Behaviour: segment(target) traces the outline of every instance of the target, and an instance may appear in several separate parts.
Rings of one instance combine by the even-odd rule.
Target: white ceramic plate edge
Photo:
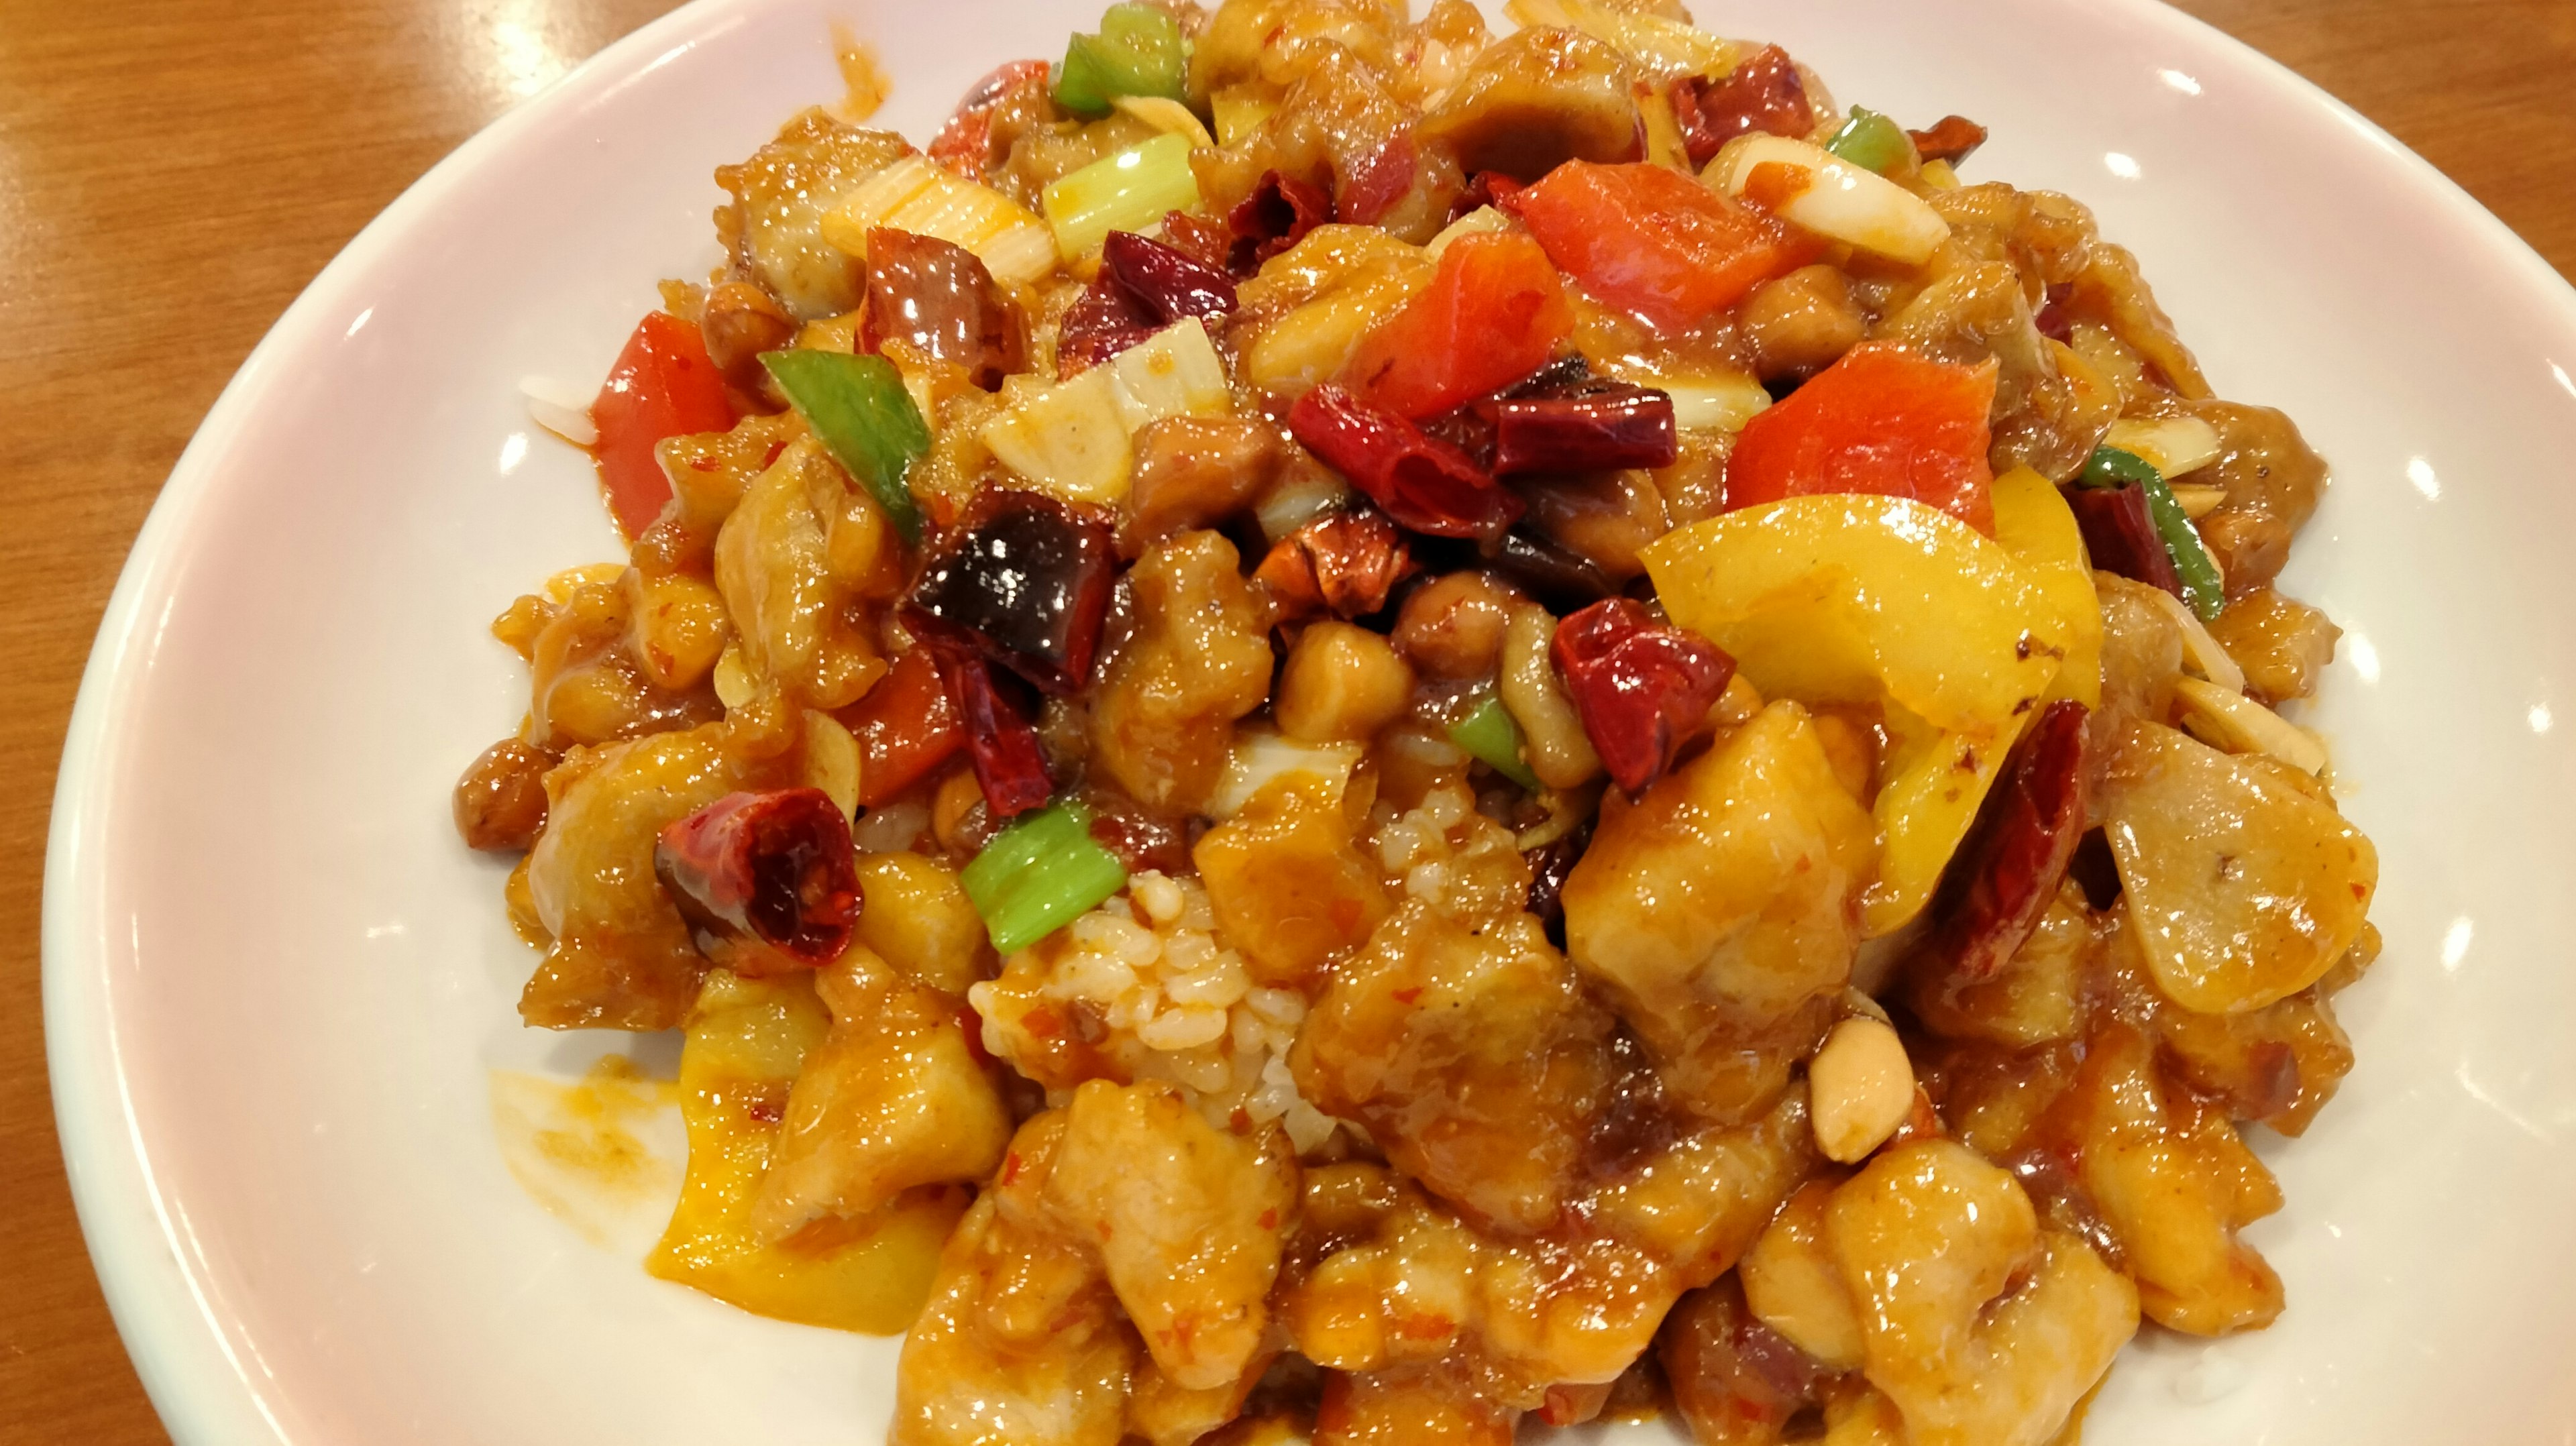
[[[433,167],[364,228],[287,309],[228,384],[178,461],[140,531],[102,619],[67,730],[48,840],[41,934],[44,1016],[56,1117],[79,1219],[114,1319],[155,1408],[181,1446],[290,1440],[251,1379],[259,1363],[239,1359],[186,1261],[195,1254],[182,1204],[161,1195],[127,1095],[98,965],[106,918],[102,848],[88,822],[106,816],[123,699],[133,692],[138,644],[148,642],[184,557],[187,518],[205,501],[210,479],[279,367],[344,316],[355,282],[488,157],[733,23],[727,0],[698,0],[610,45],[546,91],[506,113]],[[2448,178],[2358,113],[2266,56],[2187,15],[2147,0],[2119,0],[2129,19],[2215,52],[2272,101],[2324,113],[2401,166],[2417,198],[2466,241],[2550,297],[2567,330],[2576,334],[2576,293],[2534,250]]]

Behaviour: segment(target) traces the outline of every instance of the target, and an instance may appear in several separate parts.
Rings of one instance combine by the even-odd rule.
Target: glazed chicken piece
[[[719,232],[729,240],[736,263],[801,322],[852,312],[864,297],[863,264],[825,241],[821,219],[855,186],[913,148],[898,134],[846,126],[818,108],[801,113],[743,163],[718,168],[715,179],[734,199],[719,215]]]
[[[596,567],[571,570],[549,580],[543,592],[521,597],[494,623],[494,634],[528,660],[531,672],[531,699],[525,738],[537,748],[557,752],[576,745],[597,745],[714,721],[722,715],[717,699],[700,685],[705,673],[654,665],[660,661],[636,646],[645,631],[638,623],[648,585],[633,568]],[[723,626],[718,620],[712,632],[720,647]]]
[[[1169,1086],[1151,1082],[1124,1087],[1096,1080],[1079,1087],[1065,1113],[1065,1134],[1043,1196],[1070,1236],[1096,1247],[1113,1288],[1161,1372],[1179,1387],[1195,1390],[1235,1386],[1262,1348],[1269,1320],[1266,1302],[1298,1201],[1298,1166],[1284,1135],[1274,1127],[1241,1136],[1212,1127]]]
[[[1858,899],[1873,864],[1875,829],[1870,817],[1839,782],[1804,708],[1780,701],[1625,808],[1606,807],[1592,844],[1563,887],[1569,953],[1586,975],[1606,989],[1654,1058],[1679,1103],[1721,1123],[1752,1118],[1779,1096],[1792,1063],[1812,1046],[1828,1022],[1826,1001],[1846,983],[1856,947]]]
[[[781,1240],[822,1216],[863,1217],[906,1189],[941,1182],[981,1183],[999,1165],[1012,1128],[998,1089],[972,1052],[956,1006],[934,991],[908,982],[864,947],[854,947],[816,978],[818,990],[833,1019],[830,1032],[805,1061],[787,1101],[777,1154],[753,1204],[748,1224],[755,1237]]]
[[[1319,977],[1334,958],[1362,944],[1391,910],[1388,896],[1369,860],[1359,854],[1342,800],[1323,788],[1304,786],[1293,776],[1264,787],[1233,818],[1207,831],[1191,852],[1219,924],[1261,984],[1300,989]]]
[[[1358,1120],[1397,1166],[1475,1220],[1511,1233],[1541,1230],[1555,1223],[1566,1203],[1594,1116],[1607,1103],[1612,1071],[1609,1014],[1591,1002],[1534,917],[1524,912],[1473,933],[1417,902],[1407,904],[1337,969],[1299,1036],[1291,1061],[1302,1094],[1328,1114]]]
[[[750,486],[717,535],[713,573],[728,610],[741,626],[742,659],[756,689],[799,706],[832,709],[857,701],[887,670],[866,604],[890,599],[901,587],[900,544],[879,506],[834,463],[819,442],[807,437],[791,444]]]
[[[888,1446],[1117,1446],[1123,1434],[1126,1398],[1138,1350],[1098,1256],[1085,1241],[1068,1233],[1044,1200],[1044,1188],[1067,1130],[1066,1113],[1054,1110],[1030,1120],[1013,1138],[1001,1174],[961,1220],[942,1251],[929,1302],[905,1338],[897,1370],[897,1399]]]
[[[669,1029],[682,1023],[707,964],[692,943],[690,930],[655,877],[654,852],[659,831],[751,782],[753,767],[729,749],[730,726],[709,724],[592,749],[576,749],[548,776],[549,822],[528,857],[527,881],[535,916],[552,942],[521,999],[521,1015],[529,1024],[557,1028]]]
[[[1188,812],[1199,809],[1221,776],[1233,742],[1235,721],[1261,705],[1268,696],[1272,659],[1265,622],[1240,572],[1236,548],[1213,531],[1183,533],[1149,550],[1126,577],[1136,624],[1095,685],[1092,706],[1092,763],[1129,796],[1157,811]]]
[[[1335,1373],[1327,1377],[1312,1438],[1313,1446],[1406,1446],[1436,1442],[1448,1446],[1510,1446],[1521,1412],[1495,1403],[1484,1395],[1474,1374],[1450,1362],[1356,1375]]]

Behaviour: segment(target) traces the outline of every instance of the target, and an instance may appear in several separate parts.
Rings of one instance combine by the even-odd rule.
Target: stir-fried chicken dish
[[[1977,175],[1978,124],[1844,107],[1790,54],[1698,30],[1673,0],[1513,0],[1508,34],[1456,0],[1409,19],[1399,0],[1117,3],[1062,55],[996,69],[924,146],[817,108],[717,176],[722,264],[703,282],[666,282],[593,404],[554,423],[593,451],[628,557],[553,577],[495,624],[534,678],[525,721],[468,769],[454,803],[468,845],[520,854],[506,907],[540,957],[519,1006],[531,1026],[681,1031],[687,1183],[649,1270],[766,1316],[905,1336],[895,1446],[1507,1442],[1521,1425],[1669,1412],[1704,1442],[2030,1446],[2070,1440],[2111,1362],[2145,1323],[2196,1336],[2263,1328],[2284,1308],[2282,1280],[2238,1232],[2284,1204],[2247,1131],[2304,1132],[2354,1061],[2332,1001],[2374,958],[2375,851],[2339,814],[2321,741],[2277,711],[2314,692],[2338,630],[2274,586],[2326,471],[2281,413],[2217,398],[2126,251],[2074,199]]]

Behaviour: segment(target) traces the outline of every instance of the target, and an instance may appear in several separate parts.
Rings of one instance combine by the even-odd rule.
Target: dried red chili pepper
[[[1335,219],[1346,224],[1373,225],[1412,188],[1417,168],[1418,151],[1409,131],[1397,131],[1355,161],[1346,173],[1337,176],[1333,210]]]
[[[1284,617],[1293,618],[1328,611],[1348,620],[1382,611],[1395,585],[1414,570],[1414,563],[1399,531],[1383,515],[1365,511],[1332,515],[1308,523],[1274,545],[1254,573],[1280,603]]]
[[[1673,406],[1667,393],[1608,379],[1587,379],[1532,391],[1518,390],[1469,405],[1491,431],[1492,469],[1497,476],[1550,472],[1598,471],[1668,466],[1678,455]]]
[[[1522,852],[1532,871],[1532,881],[1526,896],[1526,909],[1540,920],[1552,942],[1562,949],[1565,942],[1565,923],[1561,893],[1565,881],[1588,847],[1595,823],[1588,818],[1557,839],[1542,847]]]
[[[1523,188],[1524,183],[1501,171],[1485,170],[1476,173],[1451,207],[1447,220],[1453,222],[1481,208],[1500,205],[1513,193]]]
[[[1004,376],[1023,370],[1025,345],[1019,311],[1005,298],[981,260],[965,248],[941,239],[879,226],[868,232],[868,276],[864,318],[867,351],[877,351],[887,340],[902,339],[933,357],[964,367],[975,385],[987,391],[998,389]]]
[[[1190,258],[1223,271],[1231,266],[1229,255],[1234,239],[1231,229],[1222,218],[1213,218],[1176,210],[1167,212],[1160,231],[1164,241]]]
[[[1058,380],[1067,379],[1149,338],[1162,325],[1153,310],[1103,270],[1066,311],[1060,324],[1057,348]]]
[[[993,114],[1017,92],[1027,88],[1044,88],[1049,82],[1050,64],[1042,59],[1010,62],[993,70],[971,87],[926,150],[933,162],[967,179],[981,181],[983,171],[993,162],[991,134]]]
[[[2056,283],[2046,286],[2043,303],[2033,319],[2036,329],[2043,335],[2063,343],[2071,343],[2073,318],[2066,305],[2073,292],[2073,283]]]
[[[1314,228],[1335,218],[1332,199],[1318,187],[1274,170],[1265,172],[1248,196],[1228,213],[1227,224],[1235,238],[1230,253],[1230,267],[1237,275],[1249,275],[1273,256],[1292,247]]]
[[[1140,234],[1113,230],[1103,239],[1102,274],[1113,278],[1166,325],[1188,317],[1211,317],[1233,311],[1236,305],[1236,287],[1230,274],[1200,262],[1172,246]]]
[[[1759,132],[1805,139],[1816,129],[1816,119],[1795,64],[1783,49],[1770,45],[1744,61],[1720,81],[1688,76],[1676,82],[1670,95],[1693,164],[1704,165],[1728,139]]]
[[[697,947],[713,961],[747,975],[771,975],[829,964],[847,949],[860,909],[849,820],[819,788],[793,789],[734,793],[663,829],[656,840],[654,866],[657,879],[690,927]]]
[[[2116,488],[2069,486],[2060,489],[2075,516],[2093,566],[2164,590],[2179,598],[2182,594],[2180,581],[2168,552],[2154,524],[2144,489],[2133,484]]]
[[[1934,957],[1947,960],[1950,980],[1963,983],[1988,978],[2017,952],[2036,927],[2065,877],[2083,831],[2087,809],[2087,708],[2071,699],[2047,704],[2012,749],[1970,831],[1950,863],[1932,907],[1933,927],[1927,946]]]
[[[1928,162],[1938,160],[1956,164],[1963,162],[1988,139],[1988,129],[1961,116],[1949,114],[1927,129],[1907,131],[1922,161]]]
[[[1107,514],[1032,492],[990,487],[979,496],[966,526],[950,547],[926,566],[905,607],[903,620],[916,634],[975,652],[1015,672],[1046,693],[1062,696],[1081,690],[1089,677],[1115,577],[1113,530]]]
[[[1716,645],[1686,630],[1656,620],[1643,604],[1627,598],[1609,598],[1568,616],[1558,626],[1550,652],[1589,737],[1615,782],[1635,796],[1670,769],[1680,746],[1705,717],[1734,673],[1735,661]]]
[[[1053,789],[1031,713],[1009,690],[1010,686],[984,657],[970,651],[941,646],[939,662],[960,720],[971,765],[990,814],[1007,819],[1045,804]]]
[[[1428,535],[1487,539],[1500,536],[1523,513],[1523,504],[1455,445],[1432,438],[1412,423],[1359,401],[1328,382],[1311,389],[1291,410],[1287,422],[1293,436],[1367,495],[1398,525]]]

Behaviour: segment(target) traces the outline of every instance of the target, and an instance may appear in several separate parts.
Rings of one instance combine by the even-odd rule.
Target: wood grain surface
[[[114,1446],[166,1440],[114,1334],[76,1227],[53,1129],[40,1026],[37,937],[42,858],[59,747],[92,634],[136,529],[190,433],[249,349],[293,297],[354,232],[438,158],[514,102],[670,5],[651,0],[0,0],[0,516],[0,655],[13,704],[0,715],[0,1446]],[[2522,234],[2562,272],[2576,277],[2576,193],[2565,162],[2576,144],[2576,4],[2566,0],[2186,0],[2184,7],[2308,75],[2428,157]]]

